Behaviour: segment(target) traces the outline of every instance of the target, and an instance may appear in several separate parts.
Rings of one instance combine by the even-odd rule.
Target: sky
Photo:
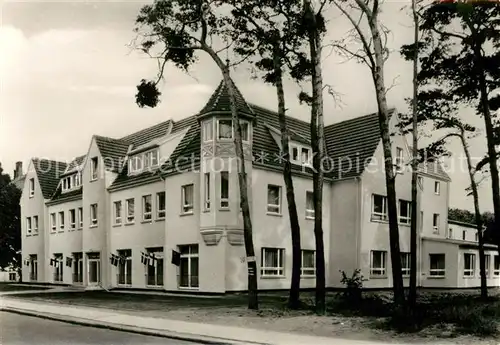
[[[162,93],[161,102],[156,109],[141,109],[135,103],[135,87],[142,78],[153,79],[157,72],[156,62],[130,48],[129,44],[135,36],[132,31],[136,15],[145,2],[133,1],[12,1],[1,4],[0,49],[0,161],[4,170],[11,175],[17,161],[23,161],[25,171],[31,157],[47,158],[65,161],[86,153],[93,133],[117,138],[171,118],[175,120],[190,116],[201,109],[221,79],[221,74],[208,57],[202,55],[188,75],[172,66],[167,67],[164,80],[160,85]],[[345,59],[325,48],[323,60],[323,76],[325,84],[332,86],[341,98],[341,104],[325,93],[325,124],[330,124],[377,111],[375,93],[369,70],[366,66]],[[391,31],[388,43],[391,53],[386,65],[385,77],[388,85],[393,85],[388,94],[389,106],[406,111],[405,98],[411,95],[412,66],[400,57],[398,50],[401,45],[412,41],[413,30],[407,10],[408,0],[387,0],[383,6],[382,20]],[[247,101],[272,109],[277,107],[276,93],[274,88],[252,77],[247,65],[234,70],[233,78]],[[452,180],[450,206],[472,210],[473,206],[471,197],[466,197],[465,188],[469,185],[466,170],[457,169],[462,150],[458,141],[448,146],[455,155],[444,162]],[[297,98],[300,88],[290,80],[285,80],[285,93],[289,115],[305,120],[309,119],[309,109],[304,105],[300,105]],[[350,24],[333,8],[326,13],[328,32],[325,42],[342,37],[351,29]],[[492,210],[491,186],[488,178],[480,186],[480,206],[483,211]],[[483,134],[471,141],[470,148],[473,156],[479,158],[484,156],[486,146]],[[482,121],[478,118],[473,122],[482,128]]]

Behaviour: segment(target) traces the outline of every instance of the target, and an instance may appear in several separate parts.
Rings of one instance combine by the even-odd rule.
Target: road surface
[[[99,344],[100,345],[140,345],[144,344],[181,345],[197,345],[194,343],[172,339],[148,336],[124,332],[82,326],[61,322],[49,320],[6,312],[0,312],[0,344],[5,345],[67,345]]]

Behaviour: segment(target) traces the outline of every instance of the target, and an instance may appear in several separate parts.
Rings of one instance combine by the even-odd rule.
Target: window
[[[494,259],[493,274],[495,276],[500,276],[500,256],[498,255],[494,255]]]
[[[54,281],[57,282],[63,282],[63,255],[61,254],[54,254],[54,258],[50,260],[52,260],[54,267]]]
[[[198,244],[188,245],[179,246],[180,255],[179,276],[179,287],[184,288],[199,288],[199,281],[198,277],[199,271],[199,257]]]
[[[314,277],[315,275],[315,251],[313,250],[302,250],[301,253],[301,276],[306,277]]]
[[[290,158],[291,162],[296,164],[303,165],[309,165],[311,164],[312,154],[312,149],[308,147],[296,144],[291,144],[290,147]]]
[[[221,183],[220,188],[221,186],[220,195],[220,207],[223,208],[229,208],[229,173],[226,171],[222,171],[220,174],[221,179]]]
[[[464,253],[464,277],[473,277],[475,272],[475,254],[468,253]]]
[[[209,121],[205,121],[203,124],[203,141],[207,142],[208,141],[212,141],[213,139],[213,123],[210,119]]]
[[[371,251],[370,270],[370,275],[373,276],[385,276],[386,274],[386,260],[387,252],[385,251]]]
[[[404,200],[399,200],[399,222],[402,224],[410,224],[411,222],[411,202]]]
[[[411,254],[409,253],[402,252],[401,255],[401,259],[402,275],[404,276],[408,276],[410,275],[411,265]]]
[[[284,256],[285,250],[278,248],[261,248],[261,276],[268,276],[277,277],[277,276],[284,277]]]
[[[118,255],[120,259],[118,263],[118,270],[117,285],[132,285],[132,251],[129,249],[125,250],[118,250]]]
[[[431,254],[429,255],[430,261],[430,272],[429,272],[431,277],[444,277],[445,275],[445,254]]]
[[[156,205],[157,209],[157,219],[164,219],[166,215],[166,196],[165,192],[161,192],[157,193],[157,203]]]
[[[462,233],[462,240],[464,240],[465,242],[466,238],[466,230],[463,230]]]
[[[248,122],[240,121],[241,134],[242,140],[243,141],[249,141],[249,126]]]
[[[150,221],[152,218],[152,196],[150,195],[146,195],[142,197],[143,218],[144,221]]]
[[[78,213],[79,227],[80,229],[83,228],[83,208],[81,207],[79,208],[78,209]]]
[[[35,183],[34,178],[31,178],[29,181],[29,196],[32,197],[34,196],[35,188]]]
[[[422,211],[420,211],[420,228],[421,232],[423,230],[424,222],[424,212]]]
[[[479,236],[477,231],[476,230],[475,237],[475,242],[478,242],[479,240]]]
[[[120,201],[115,201],[114,204],[114,224],[117,225],[121,224],[122,222],[122,202]]]
[[[143,166],[144,169],[157,166],[159,161],[159,151],[160,150],[157,149],[144,153],[142,160]],[[140,170],[143,168],[138,165],[135,167],[139,169],[136,170]]]
[[[205,173],[204,176],[204,204],[205,210],[210,210],[210,173]]]
[[[440,218],[439,214],[435,214],[434,212],[433,217],[433,231],[435,234],[439,234],[439,228]]]
[[[70,229],[75,229],[76,227],[76,218],[75,209],[71,209],[70,211],[69,209],[70,226]]]
[[[98,176],[98,157],[95,157],[91,158],[91,181],[97,180]]]
[[[280,214],[281,212],[281,188],[280,186],[272,185],[268,185],[267,207],[267,212],[269,213]]]
[[[295,161],[296,162],[300,161],[299,158],[299,147],[295,145],[290,145],[290,153],[291,161]]]
[[[51,224],[51,228],[52,232],[55,232],[56,230],[56,215],[55,213],[51,213],[50,216]]]
[[[420,188],[423,192],[424,188],[424,178],[422,176],[418,176],[418,183],[420,187]]]
[[[127,214],[127,223],[133,223],[135,219],[135,211],[134,206],[135,208],[135,202],[133,198],[126,200]]]
[[[37,281],[38,266],[37,263],[37,256],[35,253],[34,255],[30,255],[29,264],[30,269],[29,272],[29,280],[32,281]]]
[[[60,212],[59,213],[59,228],[60,230],[64,230],[65,225],[65,221],[64,212],[62,211]]]
[[[453,229],[451,228],[449,228],[448,233],[448,239],[453,239]]]
[[[33,232],[34,234],[38,234],[38,216],[33,216]]]
[[[27,217],[27,235],[31,235],[32,233],[32,219],[31,217]]]
[[[315,215],[314,202],[314,195],[312,191],[307,191],[306,194],[306,218],[309,219],[314,219]]]
[[[384,220],[384,221],[388,219],[387,201],[386,197],[381,195],[373,194],[372,203],[372,214],[371,216],[372,220]]]
[[[16,273],[9,273],[9,281],[15,281],[17,277]]]
[[[488,278],[489,275],[490,267],[490,260],[491,256],[489,255],[485,255],[485,274]]]
[[[135,155],[137,156],[132,156],[129,161],[129,171],[130,173],[134,173],[142,170],[142,155]]]
[[[403,164],[404,161],[403,156],[403,149],[399,147],[397,147],[396,150],[396,155],[395,159],[396,171],[398,173],[403,172],[404,169]]]
[[[440,193],[440,183],[439,181],[435,181],[434,186],[434,191],[436,195],[439,195]]]
[[[155,259],[149,262],[153,264],[147,264],[147,270],[146,274],[147,284],[149,286],[159,287],[164,285],[163,280],[163,270],[164,262],[163,247],[158,248],[151,248],[147,250],[149,255]]]
[[[73,262],[72,266],[73,274],[73,282],[76,283],[83,283],[83,254],[81,253],[74,253],[73,256]]]
[[[218,139],[221,140],[231,140],[233,137],[233,135],[232,120],[218,120]]]
[[[311,149],[305,147],[301,147],[301,163],[305,165],[310,165],[311,163]]]
[[[96,226],[98,223],[98,216],[97,218],[98,212],[98,204],[94,204],[90,205],[90,222],[91,226]]]
[[[194,197],[193,192],[194,194],[194,188],[193,184],[188,184],[190,185],[186,185],[182,186],[182,213],[187,214],[193,213],[194,206],[193,203]]]

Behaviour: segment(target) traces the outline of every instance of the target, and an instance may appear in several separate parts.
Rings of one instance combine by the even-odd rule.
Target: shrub
[[[341,275],[342,275],[341,282],[346,288],[343,295],[345,300],[346,301],[353,304],[355,306],[359,306],[361,302],[362,296],[363,282],[366,281],[361,273],[361,269],[356,269],[353,273],[351,277],[348,277],[345,271],[340,271]]]

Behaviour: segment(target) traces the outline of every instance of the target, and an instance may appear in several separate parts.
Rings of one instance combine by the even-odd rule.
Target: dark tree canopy
[[[12,183],[9,175],[2,172],[1,165],[0,167],[0,268],[5,268],[12,264],[15,266],[19,264],[19,259],[16,254],[21,248],[21,235],[20,204],[21,191]]]

